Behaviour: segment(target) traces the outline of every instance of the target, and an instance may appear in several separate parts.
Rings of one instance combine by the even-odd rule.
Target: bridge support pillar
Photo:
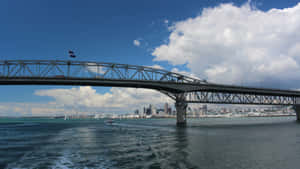
[[[177,116],[176,114],[177,120],[177,126],[180,127],[185,127],[186,125],[186,115],[187,103],[180,101],[176,101],[175,105]]]
[[[295,111],[297,119],[297,121],[299,121],[300,123],[300,104],[296,104],[298,105],[294,105],[293,107]]]

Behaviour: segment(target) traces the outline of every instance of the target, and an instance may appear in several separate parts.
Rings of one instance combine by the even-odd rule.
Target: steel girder
[[[0,61],[0,78],[11,77],[23,77],[54,78],[72,78],[105,79],[132,80],[154,81],[169,82],[194,83],[206,83],[205,81],[180,74],[150,67],[144,66],[140,66],[124,64],[107,63],[97,62],[71,61],[50,60],[9,60],[5,61]]]
[[[290,96],[282,96],[270,95],[248,94],[234,93],[212,92],[191,92],[185,94],[186,98],[185,102],[192,103],[204,103],[225,104],[245,104],[266,105],[289,105],[300,104],[300,97]]]
[[[173,100],[182,102],[191,103],[201,103],[222,104],[233,104],[266,105],[295,105],[300,104],[300,97],[298,96],[285,96],[267,95],[251,94],[235,93],[213,92],[204,91],[194,92],[187,92],[178,94],[165,91],[160,91],[163,93],[167,95],[173,99]]]

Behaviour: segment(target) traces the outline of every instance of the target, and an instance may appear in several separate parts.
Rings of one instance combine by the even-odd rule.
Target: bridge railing
[[[110,63],[94,62],[70,61],[52,60],[54,61],[42,60],[8,60],[4,61],[0,61],[0,76],[3,78],[20,78],[24,77],[29,78],[72,78],[105,79],[129,80],[158,81],[166,81],[182,83],[206,83],[205,81],[176,73],[150,67],[121,64]]]

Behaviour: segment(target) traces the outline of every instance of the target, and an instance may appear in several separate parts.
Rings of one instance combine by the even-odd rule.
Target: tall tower
[[[204,115],[207,115],[207,105],[203,105],[202,109],[203,107],[202,112],[203,110],[202,114]]]
[[[165,103],[164,108],[164,113],[167,114],[168,114],[168,110],[169,106],[168,108],[168,103]]]

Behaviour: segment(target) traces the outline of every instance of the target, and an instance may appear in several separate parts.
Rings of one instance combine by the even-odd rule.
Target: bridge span
[[[266,105],[293,105],[297,115],[297,120],[300,121],[300,91],[249,87],[230,85],[226,85],[211,83],[198,78],[151,67],[122,64],[97,62],[77,61],[47,60],[4,60],[0,62],[0,85],[80,85],[99,86],[122,87],[128,87],[154,89],[167,95],[175,100],[175,106],[177,113],[177,125],[182,126],[186,125],[186,109],[188,103],[202,103],[225,104],[243,104]]]

